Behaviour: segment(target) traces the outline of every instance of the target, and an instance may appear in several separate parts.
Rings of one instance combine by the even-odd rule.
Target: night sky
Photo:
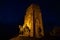
[[[54,1],[56,0],[52,1],[52,0],[47,1],[49,0],[42,1],[44,0],[39,1],[35,0],[31,1],[33,0],[26,0],[28,1],[22,0],[0,0],[0,37],[5,38],[3,37],[7,38],[15,36],[17,33],[18,35],[19,30],[18,26],[19,24],[23,25],[25,12],[27,7],[31,4],[34,3],[38,3],[40,7],[42,13],[43,21],[44,28],[45,32],[47,32],[51,30],[54,26],[60,26],[60,5],[59,1]]]

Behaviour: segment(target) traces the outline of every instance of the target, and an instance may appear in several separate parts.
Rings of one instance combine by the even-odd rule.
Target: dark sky
[[[47,1],[49,0],[42,1],[44,0],[39,1],[35,0],[31,1],[33,0],[26,0],[28,1],[22,0],[0,0],[0,33],[1,37],[7,37],[5,38],[12,36],[12,35],[16,35],[17,34],[19,29],[18,30],[18,25],[21,24],[22,25],[23,24],[25,12],[27,7],[32,3],[38,3],[41,9],[43,20],[44,28],[47,33],[50,29],[51,30],[53,27],[54,26],[60,26],[60,5],[59,1],[54,1],[56,0],[52,1],[52,0]],[[47,30],[48,30],[48,31],[47,31]]]

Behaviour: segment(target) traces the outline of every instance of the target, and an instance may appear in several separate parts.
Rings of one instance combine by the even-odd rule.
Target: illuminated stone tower
[[[40,38],[44,36],[44,32],[42,20],[42,15],[40,9],[38,5],[33,4],[31,5],[27,8],[26,13],[24,20],[24,22],[23,26],[21,26],[19,25],[20,30],[20,34],[21,32],[23,33],[19,35],[21,36],[24,36],[29,37],[27,36],[32,37]],[[22,30],[22,29],[23,29],[24,30]]]

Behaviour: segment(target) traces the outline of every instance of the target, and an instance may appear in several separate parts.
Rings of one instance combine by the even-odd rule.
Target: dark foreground
[[[48,37],[39,38],[29,37],[25,37],[17,36],[19,37],[15,37],[9,40],[60,40],[60,37],[50,36],[51,37],[46,36]]]

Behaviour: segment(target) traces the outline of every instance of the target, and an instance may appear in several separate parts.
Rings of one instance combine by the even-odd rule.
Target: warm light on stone
[[[33,4],[29,6],[26,11],[26,15],[25,15],[23,28],[25,28],[27,26],[30,30],[30,34],[27,33],[29,32],[24,32],[26,33],[22,35],[30,35],[30,37],[33,37],[34,29],[33,31],[34,27],[33,28],[34,24],[33,26],[33,20],[36,20],[34,21],[35,25],[35,33],[36,37],[41,37],[39,35],[45,36],[44,35],[44,33],[42,20],[42,15],[40,9],[38,5]],[[38,30],[40,27],[41,32],[38,33],[39,30]],[[33,13],[34,13],[34,19],[33,17]],[[33,12],[33,11],[34,11],[34,12]]]
[[[42,19],[42,15],[40,9],[38,5],[33,4],[31,5],[26,9],[26,13],[24,18],[24,22],[23,26],[20,26],[19,24],[20,31],[18,32],[22,32],[23,30],[23,34],[19,34],[20,38],[22,36],[28,37],[32,37],[35,38],[33,37],[38,38],[42,38],[44,36],[44,32]]]

